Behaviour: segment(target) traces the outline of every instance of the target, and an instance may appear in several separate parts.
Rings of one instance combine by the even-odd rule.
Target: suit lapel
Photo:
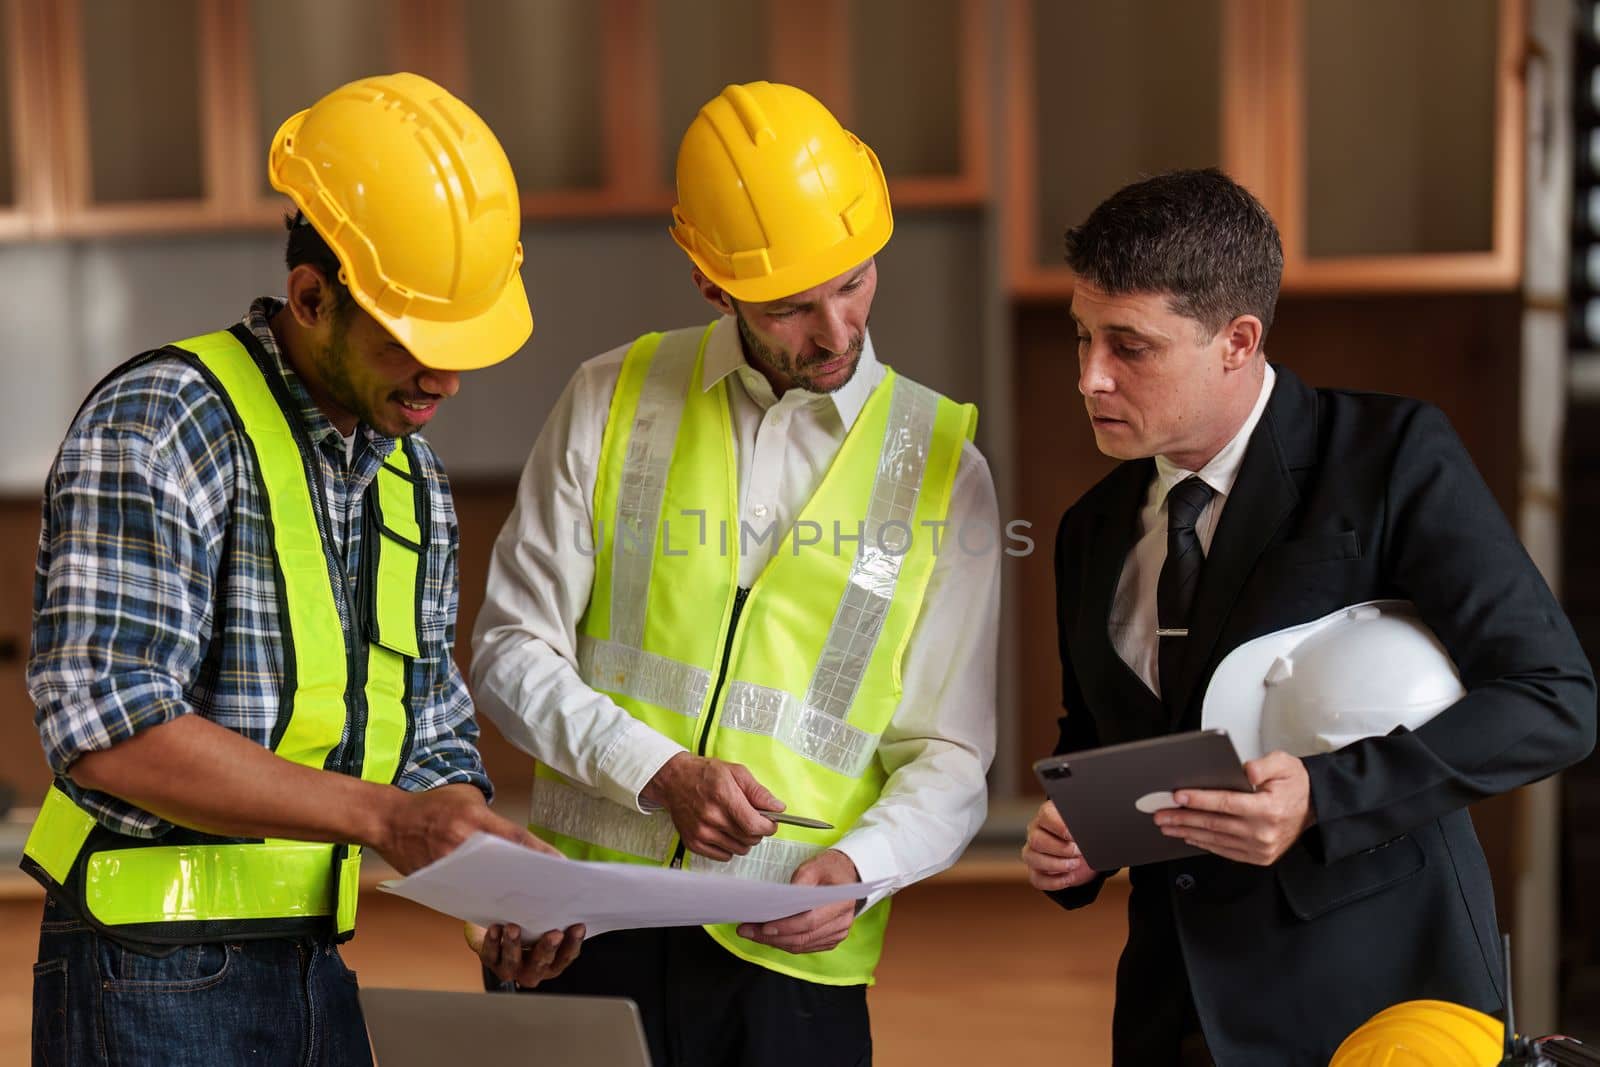
[[[1274,366],[1277,379],[1271,398],[1252,436],[1208,553],[1191,612],[1187,643],[1175,688],[1166,701],[1174,728],[1181,723],[1239,593],[1262,553],[1271,543],[1300,498],[1291,470],[1305,465],[1315,446],[1315,394],[1288,370]]]

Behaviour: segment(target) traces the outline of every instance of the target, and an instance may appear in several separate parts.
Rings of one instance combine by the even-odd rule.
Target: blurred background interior
[[[699,105],[728,83],[769,77],[806,87],[877,151],[890,175],[898,231],[882,255],[873,334],[881,357],[944,393],[980,404],[979,442],[995,472],[1005,518],[1028,522],[1035,551],[1006,560],[1000,743],[989,828],[956,869],[900,895],[873,1004],[880,1063],[990,1061],[1060,1048],[1064,1024],[1085,1064],[1107,1059],[1112,973],[1126,924],[1116,896],[1068,916],[1028,889],[1015,853],[1038,790],[1028,766],[1053,746],[1059,692],[1049,550],[1060,511],[1105,472],[1078,401],[1061,233],[1115,187],[1164,168],[1220,165],[1260,196],[1281,225],[1288,266],[1268,353],[1313,383],[1415,394],[1444,408],[1594,654],[1600,652],[1600,555],[1584,533],[1600,481],[1600,303],[1600,134],[1600,12],[1583,0],[0,0],[0,781],[16,792],[0,853],[0,1062],[23,1062],[40,891],[12,866],[47,775],[23,682],[40,486],[67,422],[90,385],[134,352],[233,322],[255,295],[282,292],[283,203],[267,187],[264,152],[277,123],[345,80],[398,68],[425,73],[465,98],[500,135],[522,183],[526,279],[537,330],[519,358],[468,376],[428,433],[452,473],[463,530],[461,625],[470,634],[493,541],[542,418],[579,361],[642,333],[708,319],[667,232],[676,141]],[[1501,923],[1515,935],[1518,1023],[1600,1040],[1600,767],[1594,759],[1560,778],[1481,805],[1473,813],[1495,873]],[[351,958],[366,984],[474,988],[477,968],[452,922],[368,890]],[[508,813],[525,806],[531,765],[485,725],[484,752]]]

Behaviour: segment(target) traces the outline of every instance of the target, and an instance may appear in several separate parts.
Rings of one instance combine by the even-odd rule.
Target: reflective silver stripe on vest
[[[629,855],[665,862],[674,843],[675,828],[665,810],[645,815],[625,808],[605,798],[591,795],[565,782],[545,777],[535,777],[529,819],[532,825]]]
[[[698,356],[702,335],[664,336],[653,355],[641,389],[620,478],[612,546],[611,639],[635,649],[642,644],[655,542],[671,459],[684,406],[683,394]]]
[[[722,727],[747,733],[769,736],[785,747],[812,762],[852,778],[858,778],[869,766],[876,752],[877,738],[838,718],[806,705],[791,693],[742,681],[729,684],[720,721]]]
[[[764,839],[748,853],[723,862],[715,861],[696,855],[689,862],[690,870],[722,874],[749,880],[783,883],[790,881],[796,868],[825,849],[821,846],[769,837]]]
[[[845,591],[820,656],[806,697],[805,706],[843,720],[848,716],[892,602],[901,567],[915,531],[911,530],[933,434],[939,397],[936,393],[903,377],[895,377],[889,415],[863,534]]]
[[[711,684],[711,672],[654,653],[579,634],[577,649],[579,672],[584,681],[593,688],[623,695],[693,718],[698,717]]]

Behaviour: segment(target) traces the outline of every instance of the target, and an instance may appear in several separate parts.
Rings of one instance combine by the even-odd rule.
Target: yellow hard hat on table
[[[342,86],[284,122],[272,141],[268,171],[272,186],[288,195],[331,248],[342,266],[340,278],[356,301],[427,367],[443,370],[468,370],[490,365],[513,355],[531,334],[533,322],[521,276],[520,203],[515,178],[502,146],[484,121],[461,101],[430,80],[414,74],[399,73],[362,79]]]
[[[701,109],[683,138],[676,163],[677,196],[671,234],[705,276],[736,299],[759,303],[799,293],[832,279],[870,258],[888,241],[893,228],[887,185],[880,163],[870,148],[842,127],[826,108],[803,90],[783,84],[758,82],[729,86]]]
[[[1452,1003],[1434,1000],[1416,1000],[1397,1004],[1377,1014],[1349,1035],[1336,1051],[1328,1067],[1492,1067],[1502,1062],[1504,1047],[1504,1025],[1492,1016]]]

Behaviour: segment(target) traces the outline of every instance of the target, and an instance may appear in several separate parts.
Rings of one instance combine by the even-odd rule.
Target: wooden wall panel
[[[39,528],[39,503],[33,499],[0,499],[0,782],[16,790],[16,804],[36,806],[51,780],[33,721],[33,708],[25,687],[24,670],[29,644],[31,620],[32,578]]]
[[[484,599],[489,561],[494,542],[512,507],[516,486],[513,480],[474,480],[453,484],[461,536],[460,568],[461,582],[457,630],[456,659],[464,674],[470,669],[472,629]],[[526,811],[533,775],[532,761],[502,736],[495,726],[480,715],[480,747],[489,775],[497,790],[497,805],[506,805],[517,811]]]
[[[1019,701],[1020,714],[1018,766],[1026,768],[1053,749],[1057,736],[1056,718],[1062,713],[1053,570],[1054,540],[1063,511],[1116,465],[1097,450],[1077,386],[1075,332],[1065,303],[1022,307],[1016,314],[1015,368],[1018,475],[1015,480],[1018,517],[1031,523],[1035,547],[1030,555],[1005,562],[1020,571],[1017,633],[1021,642]],[[1020,776],[1028,793],[1040,792],[1031,772]]]

